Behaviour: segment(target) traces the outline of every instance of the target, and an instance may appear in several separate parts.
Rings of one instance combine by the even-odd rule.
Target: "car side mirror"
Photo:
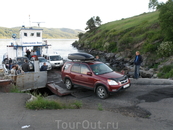
[[[87,75],[92,76],[92,72],[87,72]]]

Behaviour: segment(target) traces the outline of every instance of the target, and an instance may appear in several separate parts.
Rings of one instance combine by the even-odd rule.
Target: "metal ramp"
[[[62,96],[71,94],[72,91],[70,90],[64,89],[66,88],[60,87],[61,86],[54,84],[56,83],[51,83],[47,84],[47,86],[52,92],[53,93],[59,96]],[[62,84],[61,83],[61,85],[62,85]]]

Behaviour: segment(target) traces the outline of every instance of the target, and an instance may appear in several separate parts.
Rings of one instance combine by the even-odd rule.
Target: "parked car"
[[[63,60],[63,58],[58,54],[43,54],[43,57],[49,61],[52,67],[53,68],[58,67],[62,67],[64,63]]]
[[[110,67],[103,63],[98,61],[91,60],[87,61],[86,59],[81,61],[76,61],[74,59],[75,55],[71,55],[68,57],[71,57],[73,61],[66,61],[61,70],[62,73],[61,74],[62,79],[65,84],[67,89],[72,89],[74,85],[81,86],[79,87],[84,87],[88,89],[92,89],[96,93],[99,98],[103,99],[107,98],[111,93],[119,92],[118,91],[129,88],[131,84],[129,79],[127,76],[117,72],[113,71]],[[83,54],[77,57],[81,58],[79,59],[81,60],[82,58],[81,59],[82,56],[86,57],[84,53],[84,56]],[[89,59],[91,59],[90,56]]]
[[[33,71],[34,70],[34,66],[32,62],[26,57],[17,57],[13,59],[12,64],[19,64],[17,65],[22,66],[22,64],[24,64],[26,60],[28,60],[30,71]]]
[[[41,67],[45,62],[47,66],[47,70],[51,70],[52,68],[52,67],[49,61],[48,61],[43,57],[38,57],[40,67],[41,69]]]

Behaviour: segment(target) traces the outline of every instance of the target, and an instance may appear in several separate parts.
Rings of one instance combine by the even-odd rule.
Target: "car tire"
[[[98,97],[102,99],[106,99],[109,95],[105,87],[103,86],[98,86],[96,90],[96,93]]]
[[[70,90],[73,88],[73,85],[70,79],[66,78],[68,79],[65,79],[65,84],[67,89]]]

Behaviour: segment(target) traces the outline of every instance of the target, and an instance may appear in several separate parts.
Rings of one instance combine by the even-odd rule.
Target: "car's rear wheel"
[[[65,82],[66,88],[69,90],[73,88],[72,81],[71,83],[70,79],[66,79]]]
[[[108,97],[109,95],[105,87],[103,86],[98,86],[96,90],[96,93],[99,98],[104,99]]]

